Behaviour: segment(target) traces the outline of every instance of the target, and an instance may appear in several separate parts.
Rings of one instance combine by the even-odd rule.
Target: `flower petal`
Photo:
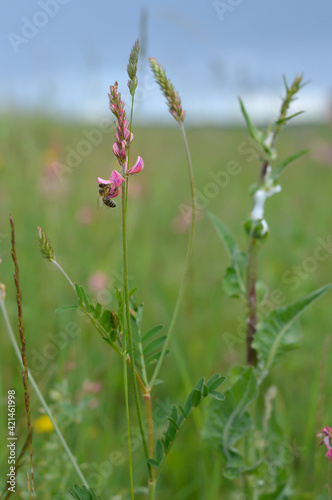
[[[110,176],[110,182],[114,182],[115,186],[118,188],[121,184],[121,183],[125,181],[124,177],[118,172],[115,170],[113,170]]]
[[[103,179],[100,177],[98,177],[98,183],[101,184],[108,184],[111,182],[108,178],[108,180]]]
[[[139,156],[138,156],[137,160],[134,166],[127,170],[127,174],[129,175],[133,174],[138,173],[144,168],[144,163],[143,159]]]
[[[332,461],[332,448],[330,448],[325,455],[325,456],[329,458],[329,461]]]

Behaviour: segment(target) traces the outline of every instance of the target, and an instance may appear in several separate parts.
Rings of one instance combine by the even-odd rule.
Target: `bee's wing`
[[[103,203],[102,196],[98,195],[97,202],[97,209],[100,209],[102,207]]]

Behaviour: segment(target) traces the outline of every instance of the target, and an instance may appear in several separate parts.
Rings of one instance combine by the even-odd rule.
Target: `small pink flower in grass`
[[[320,443],[320,445],[324,444],[328,450],[325,456],[328,457],[329,461],[332,461],[332,448],[330,443],[332,438],[332,428],[328,426],[325,426],[317,436],[321,438],[322,439]]]
[[[138,156],[137,160],[133,167],[126,171],[126,174],[129,175],[139,173],[144,167],[144,163],[143,159],[139,156]]]

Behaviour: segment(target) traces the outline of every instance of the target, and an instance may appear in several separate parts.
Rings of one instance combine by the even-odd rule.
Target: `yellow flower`
[[[50,433],[52,432],[54,428],[52,423],[50,419],[47,415],[43,415],[41,416],[35,420],[34,425],[34,431],[39,434],[44,433]]]

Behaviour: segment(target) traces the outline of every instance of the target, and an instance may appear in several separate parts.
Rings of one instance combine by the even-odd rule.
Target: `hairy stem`
[[[248,252],[247,285],[248,314],[247,323],[246,347],[247,353],[247,364],[255,366],[257,361],[256,351],[252,347],[252,342],[256,333],[257,315],[256,280],[257,282],[257,242],[251,234]]]
[[[192,251],[194,231],[196,208],[195,188],[192,164],[189,147],[183,123],[181,120],[179,123],[182,136],[184,143],[186,156],[188,165],[190,184],[192,203],[191,225],[190,230],[186,256],[183,271],[182,277],[174,310],[170,325],[162,351],[158,361],[149,386],[152,388],[155,381],[156,380],[163,361],[166,354],[179,312],[184,291],[184,287],[188,271]]]

